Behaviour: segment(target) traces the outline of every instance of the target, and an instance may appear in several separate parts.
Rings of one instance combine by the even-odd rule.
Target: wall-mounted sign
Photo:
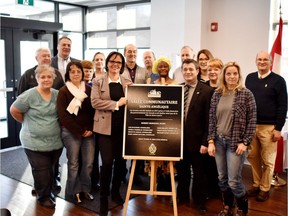
[[[30,6],[34,6],[34,0],[17,0],[17,4]]]

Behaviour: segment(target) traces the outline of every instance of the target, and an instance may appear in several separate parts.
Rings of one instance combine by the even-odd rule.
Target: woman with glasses
[[[65,194],[67,198],[73,197],[73,201],[78,204],[82,202],[82,199],[88,200],[92,200],[95,198],[90,194],[91,186],[91,174],[93,165],[95,146],[93,132],[93,120],[94,110],[91,105],[90,96],[91,92],[91,88],[84,80],[84,71],[81,62],[69,62],[66,69],[65,77],[66,85],[59,90],[57,101],[57,105],[60,122],[62,126],[62,137],[63,143],[66,149],[66,153],[68,161],[68,176],[67,178]],[[78,157],[80,153],[82,157]],[[80,162],[81,166],[79,166],[79,160]]]
[[[204,82],[204,83],[209,82],[208,69],[208,61],[211,59],[213,59],[213,56],[211,52],[207,49],[203,49],[199,51],[197,55],[197,61],[199,65],[199,72],[198,77],[197,77],[199,81]]]
[[[108,213],[108,198],[110,194],[110,186],[112,178],[111,199],[118,204],[123,204],[124,201],[119,192],[121,184],[126,168],[126,161],[122,158],[123,138],[124,116],[124,108],[127,103],[124,92],[126,86],[132,84],[130,80],[126,79],[122,75],[125,65],[125,60],[123,55],[118,52],[111,52],[106,59],[105,66],[107,72],[104,76],[98,77],[92,81],[92,85],[91,102],[96,111],[94,117],[94,125],[93,129],[96,134],[99,146],[102,163],[100,174],[100,216],[106,216]],[[112,169],[113,171],[113,180],[112,177]]]

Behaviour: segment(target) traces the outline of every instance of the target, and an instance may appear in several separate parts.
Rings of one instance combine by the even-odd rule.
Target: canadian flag
[[[270,70],[278,74],[280,74],[281,70],[281,64],[282,46],[282,37],[283,21],[281,16],[280,15],[279,28],[278,34],[275,40],[272,48],[270,54],[272,58],[272,64],[270,68]]]
[[[279,28],[278,34],[275,40],[272,48],[270,54],[272,58],[272,64],[270,68],[270,70],[280,75],[281,73],[281,65],[282,45],[282,37],[283,21],[281,16],[280,15]],[[277,154],[275,162],[274,172],[278,173],[282,173],[283,171],[283,157],[284,147],[283,138],[282,138],[278,141],[277,148]]]

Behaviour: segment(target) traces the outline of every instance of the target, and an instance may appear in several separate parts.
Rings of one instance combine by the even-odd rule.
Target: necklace
[[[229,95],[231,95],[235,92],[232,90],[228,90],[227,93]]]

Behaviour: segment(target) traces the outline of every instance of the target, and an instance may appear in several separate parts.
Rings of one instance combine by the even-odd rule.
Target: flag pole
[[[277,154],[275,162],[275,166],[275,168],[277,164],[276,163],[282,163],[280,166],[280,169],[282,169],[282,171],[280,170],[281,171],[277,170],[279,169],[277,166],[276,170],[274,167],[274,172],[271,184],[272,185],[276,187],[278,187],[286,185],[286,181],[283,179],[279,177],[279,172],[284,172],[283,171],[283,154],[284,141],[282,137],[281,138],[277,144]],[[279,13],[280,17],[279,28],[279,32],[281,29],[281,22],[280,24],[282,16],[281,5],[281,0],[280,0],[280,4],[279,8],[280,12]],[[274,63],[274,55],[273,57],[273,65]],[[274,44],[272,48],[273,50],[274,46]],[[282,155],[280,155],[281,153]],[[278,34],[279,36],[279,33]],[[276,39],[277,41],[277,38]]]

